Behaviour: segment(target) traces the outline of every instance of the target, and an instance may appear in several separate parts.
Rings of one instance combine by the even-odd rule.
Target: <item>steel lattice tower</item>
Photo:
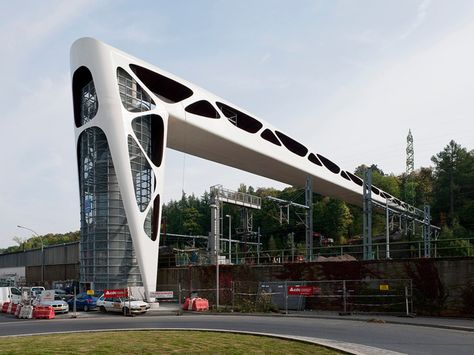
[[[406,170],[405,193],[405,201],[410,205],[414,206],[415,202],[415,193],[414,170],[414,156],[413,137],[410,129],[407,136],[406,159]],[[405,221],[405,229],[408,237],[410,240],[410,235],[415,235],[415,223],[413,220],[410,227],[407,218]]]
[[[414,167],[414,158],[413,137],[410,129],[407,137],[406,158],[406,175],[405,196],[406,200],[409,204],[414,205],[415,193],[413,177]]]

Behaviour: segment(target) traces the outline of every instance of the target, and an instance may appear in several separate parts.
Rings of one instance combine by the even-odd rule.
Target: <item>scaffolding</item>
[[[257,196],[246,193],[229,190],[222,187],[222,185],[215,185],[210,187],[211,203],[211,231],[208,243],[211,263],[216,263],[219,255],[221,254],[221,241],[223,226],[223,203],[226,203],[242,207],[242,227],[240,231],[244,238],[249,234],[253,234],[253,215],[251,211],[253,209],[261,209],[261,198]],[[232,241],[229,234],[228,243],[228,250],[232,251]]]
[[[93,126],[84,130],[78,139],[78,154],[81,208],[80,274],[80,281],[83,288],[99,290],[128,287],[142,286],[142,280],[133,245],[107,137],[101,129]],[[152,170],[143,152],[149,155],[151,149],[152,133],[151,128],[152,120],[149,114],[133,119],[132,127],[136,137],[128,136],[129,159],[133,178],[134,191],[139,209],[143,212],[149,204],[155,180]],[[154,107],[154,103],[131,76],[120,68],[116,71],[121,102],[126,109],[132,112],[144,112]],[[80,118],[81,124],[87,123],[96,115],[98,108],[96,91],[92,80],[81,89]],[[151,209],[144,222],[144,230],[151,239],[152,222]]]

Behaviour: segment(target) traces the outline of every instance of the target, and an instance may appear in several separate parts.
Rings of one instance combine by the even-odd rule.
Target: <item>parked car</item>
[[[32,286],[31,289],[32,297],[37,297],[46,289],[42,286]]]
[[[134,314],[141,314],[146,313],[150,306],[148,303],[131,297],[130,299],[117,297],[113,298],[106,298],[102,294],[97,301],[97,306],[101,312],[113,311],[111,312],[122,312],[124,315],[129,313]]]
[[[82,310],[86,312],[90,311],[91,310],[96,309],[98,297],[92,296],[94,295],[89,295],[85,292],[77,294],[76,297],[76,309],[78,310]],[[70,298],[69,298],[67,302],[70,310],[74,310],[74,297]]]
[[[61,289],[56,289],[54,290],[56,295],[60,296],[61,299],[65,301],[67,301],[68,296],[66,292],[67,291],[65,291]]]
[[[41,300],[38,305],[45,306],[51,306],[53,309],[55,313],[68,313],[69,309],[69,304],[64,301],[63,301],[59,295],[55,295],[53,300],[52,301],[46,300]]]

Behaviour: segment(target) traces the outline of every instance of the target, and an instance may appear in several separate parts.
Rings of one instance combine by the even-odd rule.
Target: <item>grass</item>
[[[228,333],[200,331],[126,331],[118,332],[95,332],[33,336],[0,338],[0,354],[81,354],[88,353],[97,355],[104,354],[251,354],[314,354],[329,355],[342,353],[330,349],[306,343],[269,337]]]

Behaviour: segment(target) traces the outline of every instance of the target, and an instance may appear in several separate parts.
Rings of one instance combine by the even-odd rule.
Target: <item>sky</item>
[[[16,227],[21,224],[41,234],[74,231],[80,226],[79,199],[69,63],[70,45],[80,37],[93,37],[109,44],[205,88],[266,121],[349,171],[362,164],[376,164],[386,173],[400,174],[405,171],[407,133],[410,128],[414,136],[415,168],[431,166],[430,157],[439,152],[453,139],[467,149],[474,149],[474,2],[469,0],[437,0],[233,1],[127,1],[123,0],[83,1],[0,1],[0,8],[0,152],[0,248],[14,245],[13,237],[28,239],[33,233]],[[229,189],[237,189],[242,182],[248,186],[284,188],[284,184],[168,149],[167,153],[164,201],[180,198],[182,191],[200,196],[213,185],[220,184]]]

